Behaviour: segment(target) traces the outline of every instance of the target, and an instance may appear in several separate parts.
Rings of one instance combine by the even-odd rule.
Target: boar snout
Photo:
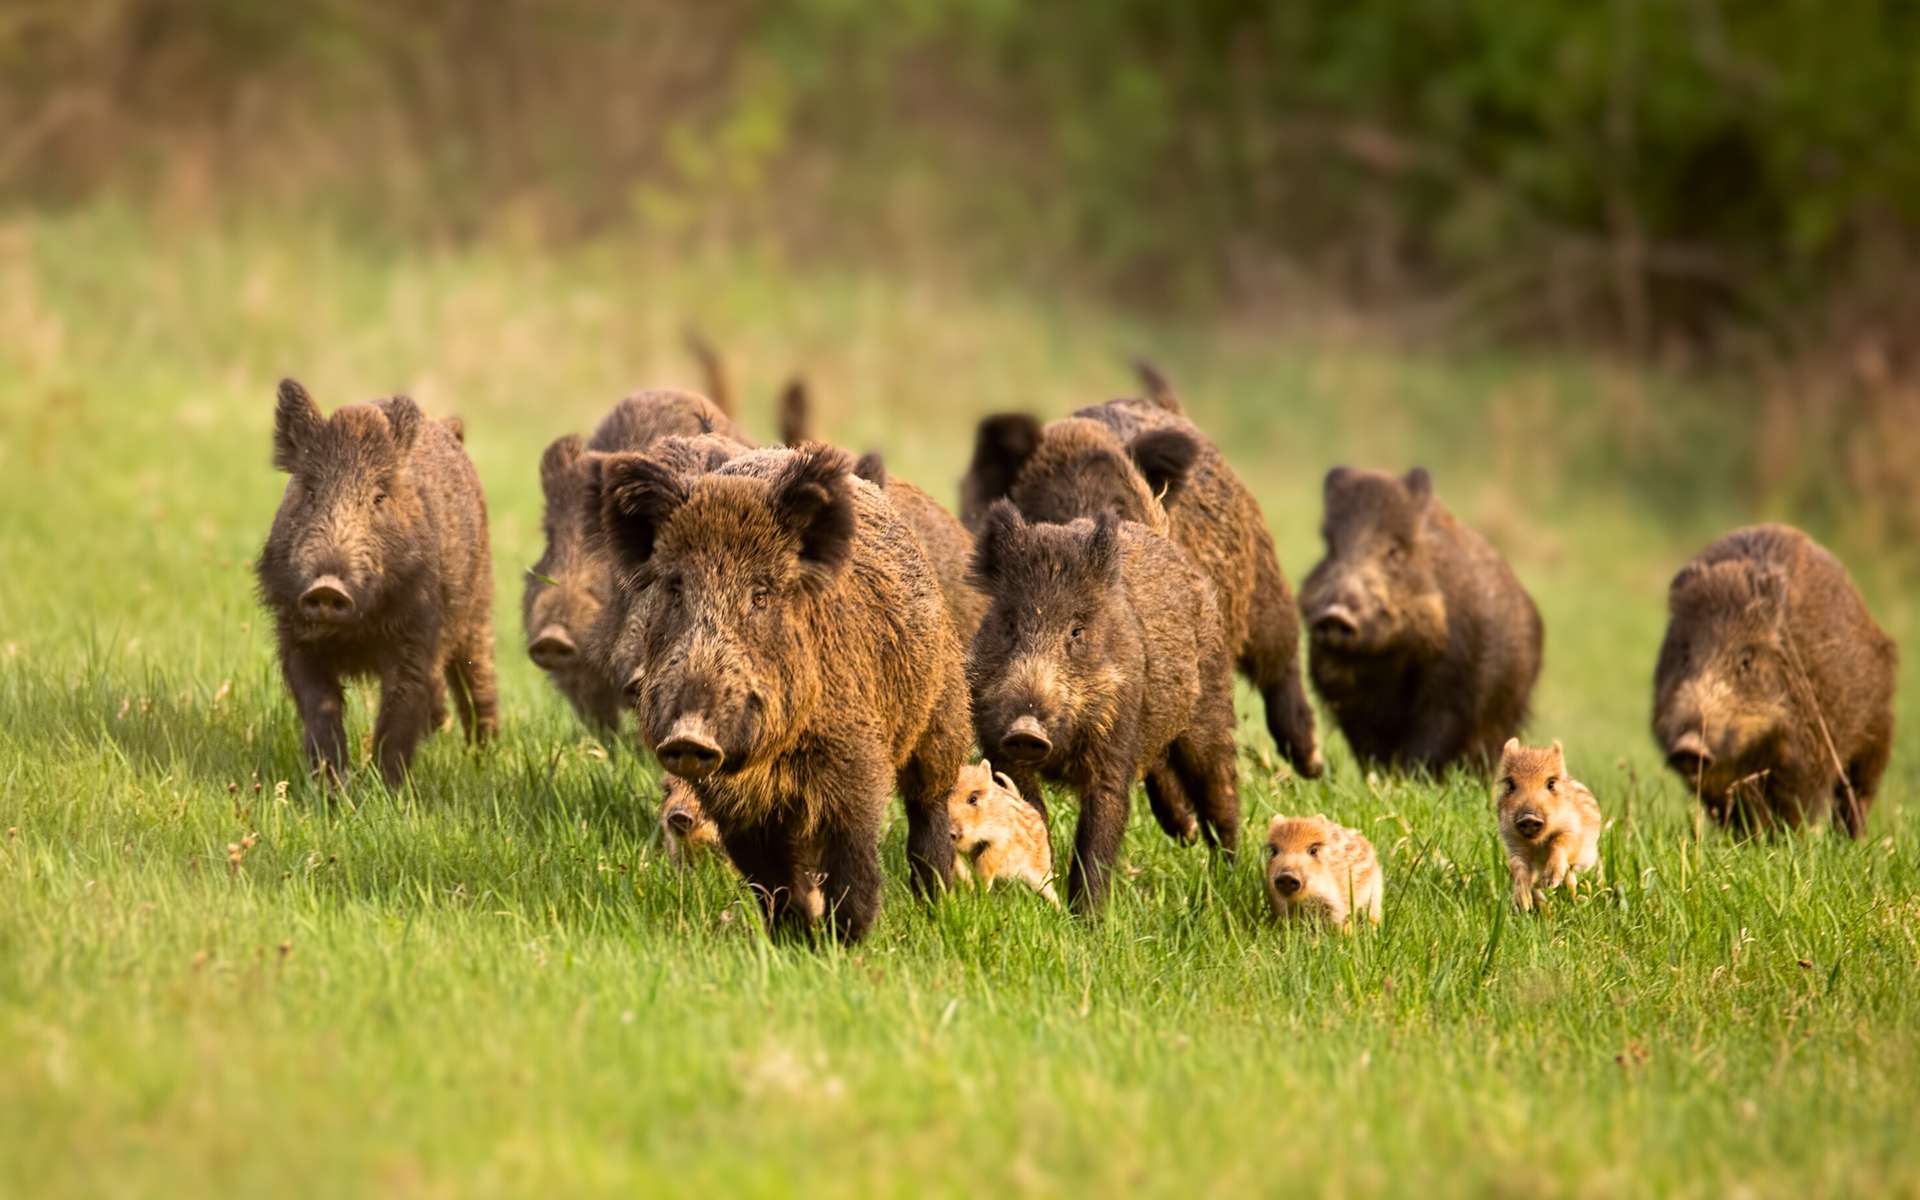
[[[1691,777],[1701,774],[1713,764],[1714,756],[1705,741],[1698,732],[1689,731],[1678,737],[1668,749],[1668,764],[1683,775]]]
[[[572,636],[562,625],[550,624],[541,629],[529,645],[528,652],[533,662],[542,669],[548,671],[560,670],[572,665],[578,656],[578,648]]]
[[[723,762],[723,751],[703,718],[696,716],[683,716],[656,749],[656,756],[667,771],[683,779],[698,780],[713,774]]]
[[[677,808],[667,814],[666,821],[669,828],[676,834],[683,837],[690,835],[696,827],[696,821],[692,813],[683,808]]]
[[[1042,724],[1033,715],[1023,715],[1015,720],[1001,738],[999,752],[1016,763],[1029,764],[1040,762],[1051,752],[1053,744]]]
[[[1361,605],[1350,596],[1337,596],[1316,607],[1309,615],[1310,634],[1315,640],[1335,644],[1342,644],[1356,640],[1361,630]]]
[[[1281,894],[1291,896],[1299,893],[1304,885],[1304,881],[1298,873],[1291,871],[1281,871],[1274,878],[1274,885]]]
[[[1517,814],[1514,824],[1517,831],[1525,838],[1532,839],[1538,836],[1545,826],[1545,820],[1540,814],[1530,809],[1526,809]]]
[[[337,575],[327,574],[315,579],[300,595],[298,603],[302,616],[311,620],[332,621],[344,620],[352,615],[354,608],[353,596],[345,584]]]

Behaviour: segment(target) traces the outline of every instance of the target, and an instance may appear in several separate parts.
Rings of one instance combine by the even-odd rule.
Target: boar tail
[[[1149,359],[1141,357],[1134,360],[1134,370],[1143,387],[1146,399],[1165,411],[1178,415],[1183,413],[1183,407],[1176,391],[1167,376]]]
[[[734,415],[735,409],[732,385],[723,360],[714,345],[696,328],[689,327],[684,334],[684,342],[689,352],[698,363],[704,376],[704,388],[707,396],[720,411],[730,417]]]

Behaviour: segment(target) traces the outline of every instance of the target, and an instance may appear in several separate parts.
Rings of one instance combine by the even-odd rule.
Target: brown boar
[[[977,533],[989,503],[1005,497],[1030,521],[1063,522],[1107,512],[1170,535],[1215,586],[1230,655],[1263,698],[1269,732],[1298,775],[1312,778],[1323,770],[1312,711],[1301,678],[1298,613],[1258,505],[1212,443],[1178,411],[1169,386],[1154,372],[1148,380],[1163,399],[1125,399],[1087,408],[1043,427],[1029,415],[1013,414],[987,418],[980,426],[974,456],[962,484],[962,522]],[[1162,787],[1150,776],[1150,795]]]
[[[453,426],[426,419],[411,399],[401,396],[341,408],[325,418],[301,384],[288,379],[278,389],[272,462],[291,476],[257,566],[259,593],[275,619],[282,669],[303,724],[305,751],[314,767],[339,779],[347,770],[342,681],[354,677],[377,677],[382,695],[373,735],[375,759],[390,786],[402,780],[420,738],[443,721],[445,698],[451,694],[469,741],[484,742],[497,730],[497,695],[492,656],[491,579],[485,501],[476,473]]]
[[[745,447],[744,436],[719,407],[694,393],[669,390],[640,391],[620,401],[584,444],[576,434],[556,439],[543,454],[539,472],[545,501],[543,555],[528,572],[523,597],[523,618],[529,656],[586,722],[604,736],[617,732],[624,707],[619,681],[611,676],[596,630],[610,592],[611,558],[587,536],[598,516],[589,510],[583,458],[586,453],[644,449],[665,437],[678,436]]]
[[[1736,530],[1708,546],[1673,578],[1669,591],[1670,620],[1655,669],[1653,730],[1670,764],[1695,792],[1715,821],[1751,830],[1798,825],[1833,811],[1849,836],[1860,836],[1892,745],[1896,645],[1873,619],[1841,562],[1801,531],[1782,525],[1762,525]]]
[[[1291,818],[1276,815],[1270,822],[1267,841],[1266,889],[1271,909],[1276,919],[1314,918],[1350,933],[1353,913],[1364,912],[1370,924],[1379,925],[1382,915],[1382,874],[1374,847],[1364,835],[1319,815],[1309,818]]]
[[[1504,741],[1522,726],[1541,663],[1543,627],[1537,608],[1502,557],[1481,535],[1459,523],[1433,493],[1429,472],[1418,467],[1403,477],[1337,466],[1325,479],[1325,554],[1304,583],[1300,603],[1310,631],[1311,679],[1362,764],[1438,771],[1459,762],[1485,772],[1496,761]]]
[[[855,462],[854,475],[882,488],[890,502],[914,531],[936,574],[948,610],[962,645],[968,645],[986,610],[987,600],[969,581],[975,539],[959,521],[924,490],[887,472],[882,456],[871,451]]]
[[[1589,788],[1568,776],[1561,743],[1557,740],[1545,748],[1524,746],[1516,737],[1505,744],[1495,778],[1494,793],[1501,839],[1507,853],[1513,901],[1522,910],[1531,911],[1537,898],[1564,885],[1570,893],[1577,889],[1578,876],[1598,869],[1598,838],[1603,823],[1598,802]]]
[[[990,509],[975,553],[974,579],[992,601],[972,645],[969,662],[979,743],[1006,768],[1018,791],[1045,814],[1039,778],[1065,782],[1079,794],[1080,811],[1068,880],[1070,900],[1082,910],[1103,902],[1127,819],[1131,784],[1148,769],[1161,769],[1177,782],[1176,794],[1195,811],[1208,840],[1231,853],[1239,830],[1231,668],[1213,587],[1177,546],[1146,528],[1103,511],[1096,521],[1029,525],[1011,503],[1001,500]],[[1193,812],[1157,812],[1164,827],[1179,838],[1193,822]]]
[[[685,779],[776,928],[809,925],[816,879],[839,936],[852,941],[867,932],[880,904],[879,838],[890,792],[897,785],[906,803],[911,881],[923,896],[951,880],[952,850],[944,802],[968,748],[968,703],[961,649],[918,540],[878,489],[854,479],[845,452],[816,445],[747,453],[709,473],[690,477],[644,453],[589,458],[601,532],[617,561],[608,648],[638,714],[642,738],[669,773]]]

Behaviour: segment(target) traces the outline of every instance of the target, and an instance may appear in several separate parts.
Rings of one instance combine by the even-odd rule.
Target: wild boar
[[[1818,819],[1832,810],[1849,836],[1859,837],[1889,758],[1894,726],[1892,704],[1898,648],[1872,617],[1840,561],[1806,535],[1783,524],[1739,529],[1711,544],[1677,573],[1669,588],[1670,619],[1655,670],[1653,732],[1665,756],[1717,822],[1755,831]]]
[[[1298,776],[1316,778],[1323,768],[1313,714],[1301,679],[1298,613],[1257,503],[1214,446],[1191,421],[1180,415],[1169,385],[1155,371],[1147,377],[1159,399],[1124,399],[1086,408],[1043,427],[1024,413],[988,417],[979,427],[973,459],[961,484],[963,525],[978,532],[989,504],[1004,497],[1030,521],[1063,522],[1108,512],[1171,536],[1215,587],[1230,656],[1262,696],[1269,731]]]
[[[706,474],[688,476],[646,454],[622,453],[588,459],[600,530],[616,561],[608,650],[637,714],[642,738],[668,772],[684,780],[718,829],[729,858],[762,900],[772,928],[809,927],[816,880],[838,935],[851,942],[867,932],[880,906],[879,837],[891,790],[897,785],[906,804],[911,881],[922,896],[944,889],[953,867],[945,797],[966,756],[969,712],[961,648],[918,540],[879,490],[852,477],[850,456],[829,446],[749,452]]]
[[[597,517],[589,509],[583,459],[586,453],[644,449],[663,438],[678,435],[746,447],[744,435],[719,407],[695,393],[666,390],[643,391],[625,398],[603,419],[587,442],[572,434],[551,442],[541,458],[540,475],[544,501],[545,552],[527,574],[522,602],[528,654],[586,722],[605,736],[617,732],[624,708],[620,683],[610,675],[597,627],[611,589],[609,556],[586,535]]]
[[[1525,911],[1532,911],[1536,899],[1564,885],[1571,894],[1577,889],[1578,876],[1598,869],[1598,839],[1602,823],[1600,808],[1590,788],[1568,776],[1562,745],[1557,739],[1547,748],[1524,746],[1516,737],[1504,745],[1493,789],[1501,838],[1506,850],[1514,904]]]
[[[1314,918],[1345,932],[1351,930],[1351,917],[1356,912],[1364,913],[1371,924],[1379,925],[1382,915],[1382,875],[1374,847],[1363,834],[1318,815],[1310,818],[1273,817],[1270,823],[1267,841],[1266,889],[1271,909],[1276,919]]]
[[[889,501],[913,529],[937,575],[943,597],[963,647],[969,644],[986,610],[987,599],[969,581],[975,539],[959,521],[927,493],[907,480],[890,475],[880,454],[870,451],[855,463],[854,474],[882,488]]]
[[[1212,585],[1180,548],[1146,528],[1108,513],[1066,524],[1029,524],[1011,503],[999,500],[989,511],[975,552],[974,579],[992,600],[971,647],[969,665],[979,743],[1004,766],[1020,794],[1046,814],[1038,778],[1066,782],[1079,795],[1080,811],[1068,880],[1069,900],[1084,911],[1103,902],[1127,819],[1131,784],[1151,767],[1167,770],[1211,841],[1231,853],[1240,824],[1230,661]]]
[[[1457,762],[1485,772],[1497,759],[1504,741],[1522,726],[1541,663],[1544,630],[1537,608],[1502,557],[1479,534],[1459,522],[1434,495],[1429,472],[1417,467],[1403,477],[1336,466],[1325,478],[1324,556],[1304,583],[1300,604],[1310,631],[1311,674],[1314,684],[1362,764],[1439,771]]]
[[[315,768],[341,779],[348,768],[341,681],[357,677],[377,677],[382,693],[374,731],[374,756],[390,786],[402,781],[420,738],[444,720],[446,698],[450,693],[469,741],[485,742],[498,728],[491,619],[492,584],[485,503],[479,481],[455,428],[426,418],[405,395],[340,408],[326,418],[300,383],[288,378],[278,388],[272,463],[291,476],[256,567],[260,597],[275,619],[282,669],[303,724],[305,752]]]
[[[989,760],[963,768],[949,797],[948,810],[957,874],[973,874],[987,889],[999,878],[1019,880],[1057,907],[1059,903],[1052,881],[1052,858],[1049,831],[1037,808],[1028,803],[1005,773],[994,771]]]

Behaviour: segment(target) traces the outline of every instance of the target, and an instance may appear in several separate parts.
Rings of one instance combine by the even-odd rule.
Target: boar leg
[[[431,671],[418,662],[402,660],[382,675],[380,704],[374,731],[375,756],[388,787],[397,787],[403,781],[418,743],[432,729],[432,713],[435,682]]]
[[[808,925],[809,917],[798,902],[795,851],[790,831],[780,824],[769,824],[722,830],[723,845],[746,885],[759,901],[766,927],[770,933],[798,931]]]
[[[824,831],[821,861],[825,877],[826,907],[838,937],[845,945],[857,942],[865,935],[878,915],[883,883],[879,852],[880,829],[878,819],[863,817],[829,826]]]
[[[1413,708],[1416,727],[1397,757],[1409,768],[1423,768],[1437,776],[1463,755],[1469,733],[1467,715],[1459,711],[1459,695],[1453,686],[1436,680],[1421,689],[1420,698]]]
[[[1240,669],[1261,693],[1268,728],[1278,748],[1301,778],[1313,779],[1323,774],[1324,763],[1318,742],[1314,712],[1308,700],[1302,677],[1298,610],[1270,544],[1257,555],[1256,578],[1248,635],[1240,656]]]
[[[894,781],[903,799],[908,822],[907,851],[911,882],[916,895],[924,899],[942,894],[951,884],[954,857],[946,798],[965,763],[972,735],[965,681],[957,672],[947,693],[936,704],[927,729],[910,758],[897,773]]]
[[[1889,759],[1891,745],[1890,732],[1877,736],[1869,735],[1867,748],[1848,765],[1847,780],[1851,787],[1851,797],[1847,788],[1836,785],[1835,806],[1841,824],[1848,836],[1856,839],[1863,835],[1866,817]]]
[[[1107,896],[1112,868],[1119,853],[1129,813],[1129,781],[1123,773],[1132,756],[1116,753],[1106,762],[1096,764],[1090,778],[1080,789],[1080,812],[1076,830],[1074,852],[1068,876],[1069,900],[1078,911],[1092,911],[1102,906]]]
[[[447,688],[452,693],[466,738],[472,744],[485,744],[498,731],[497,686],[488,642],[491,635],[482,633],[469,638],[466,645],[459,647],[448,657],[444,671]]]
[[[1170,764],[1163,763],[1150,768],[1145,773],[1144,784],[1151,812],[1165,833],[1177,843],[1187,844],[1195,840],[1200,831],[1185,788]]]
[[[302,722],[304,751],[311,767],[337,781],[344,778],[347,768],[347,744],[344,723],[343,690],[338,675],[296,648],[283,657],[283,670]]]
[[[1172,744],[1170,759],[1198,813],[1208,843],[1231,857],[1237,847],[1241,816],[1237,785],[1238,764],[1234,736],[1236,721],[1233,709],[1230,677],[1220,675],[1219,683],[1201,696],[1189,726]]]

